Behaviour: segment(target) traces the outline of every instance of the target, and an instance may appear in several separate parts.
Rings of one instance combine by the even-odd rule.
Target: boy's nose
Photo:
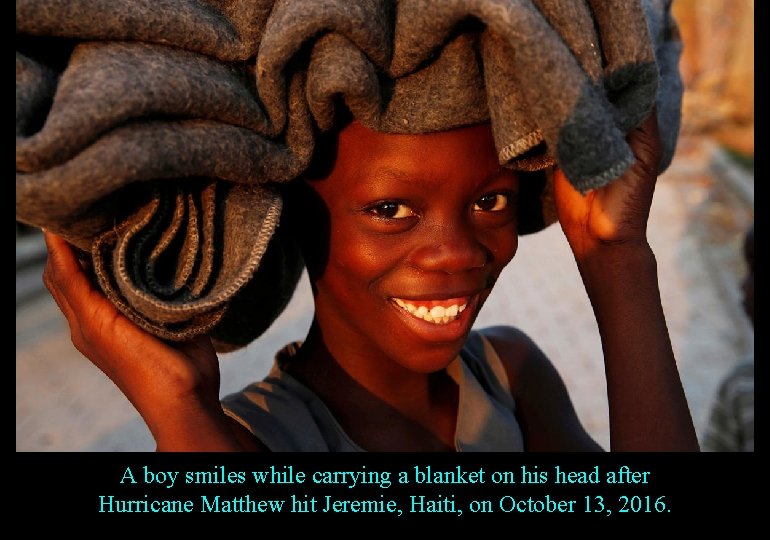
[[[491,259],[491,253],[471,231],[464,230],[460,227],[445,226],[426,236],[424,243],[412,251],[410,261],[414,266],[424,271],[437,271],[452,274],[460,273],[468,270],[485,266]]]

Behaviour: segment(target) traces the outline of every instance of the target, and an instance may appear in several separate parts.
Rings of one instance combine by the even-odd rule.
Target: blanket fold
[[[302,263],[295,244],[280,228],[280,185],[300,176],[310,163],[318,134],[331,129],[342,105],[366,127],[389,133],[424,133],[490,121],[501,165],[524,171],[519,223],[522,235],[536,231],[554,221],[551,186],[544,171],[557,164],[582,192],[605,185],[623,174],[634,160],[624,136],[656,107],[663,144],[662,171],[671,162],[678,134],[682,87],[677,66],[682,46],[666,0],[16,0],[16,219],[49,229],[91,255],[99,285],[121,311],[144,328],[166,339],[181,340],[209,331],[222,351],[240,347],[259,336],[286,306],[301,274]]]

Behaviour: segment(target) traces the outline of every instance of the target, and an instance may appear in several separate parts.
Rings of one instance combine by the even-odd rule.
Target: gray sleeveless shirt
[[[272,451],[334,452],[363,451],[344,431],[325,404],[308,388],[284,371],[283,367],[298,350],[299,342],[288,345],[277,353],[273,367],[265,379],[251,384],[239,392],[227,396],[221,401],[225,412],[245,427]],[[459,399],[455,439],[456,451],[523,451],[523,438],[515,413],[515,404],[510,391],[507,376],[499,357],[489,342],[480,332],[473,331],[459,355],[446,369],[459,386]]]

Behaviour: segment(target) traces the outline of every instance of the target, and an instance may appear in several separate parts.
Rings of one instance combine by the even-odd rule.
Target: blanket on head
[[[661,171],[670,163],[678,133],[682,89],[677,67],[681,46],[667,0],[16,0],[16,220],[46,228],[90,254],[100,287],[124,314],[157,336],[178,341],[208,331],[221,351],[243,346],[261,334],[287,305],[303,268],[296,246],[280,229],[281,199],[276,185],[300,176],[310,162],[317,134],[332,127],[338,109],[344,105],[363,125],[385,132],[424,133],[490,120],[501,165],[534,172],[558,164],[581,192],[605,185],[621,175],[634,160],[624,136],[656,106],[665,151]],[[539,177],[523,187],[520,233],[534,232],[553,221],[546,182]]]

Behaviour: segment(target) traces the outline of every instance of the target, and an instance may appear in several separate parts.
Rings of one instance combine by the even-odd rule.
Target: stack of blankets
[[[222,352],[244,346],[263,333],[288,303],[303,269],[296,243],[281,229],[281,184],[300,177],[310,162],[318,136],[333,127],[342,107],[370,129],[392,133],[425,133],[490,121],[501,166],[532,172],[559,166],[573,185],[584,193],[620,177],[635,160],[624,137],[656,107],[663,144],[661,171],[670,163],[678,136],[682,90],[678,67],[681,43],[666,0],[16,0],[16,220],[60,234],[90,259],[100,287],[121,312],[145,329],[164,339],[182,340],[207,332]],[[522,201],[523,233],[535,232],[554,220],[548,182],[535,173]]]

